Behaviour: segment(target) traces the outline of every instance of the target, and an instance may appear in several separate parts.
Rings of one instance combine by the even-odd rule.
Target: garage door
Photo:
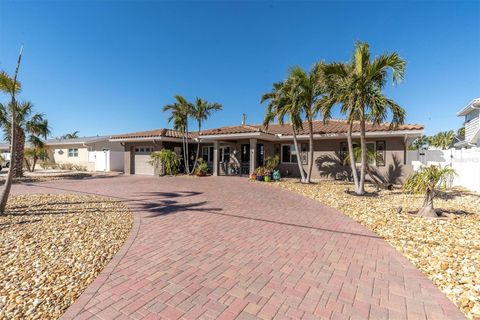
[[[154,175],[154,170],[153,166],[149,163],[150,159],[150,155],[153,151],[153,147],[135,147],[135,157],[134,161],[135,165],[134,170],[135,168],[134,174],[143,175]]]

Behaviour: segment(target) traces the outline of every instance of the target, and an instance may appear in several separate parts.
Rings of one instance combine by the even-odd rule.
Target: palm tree
[[[6,93],[10,95],[11,99],[12,111],[11,118],[11,122],[14,123],[16,118],[16,93],[20,90],[21,86],[17,79],[21,61],[23,49],[23,45],[22,44],[19,54],[15,71],[13,78],[11,78],[4,72],[0,72],[0,92]],[[1,193],[0,200],[0,213],[4,213],[6,208],[7,203],[11,187],[13,176],[13,170],[9,169],[6,180]],[[11,144],[10,149],[11,153],[11,157],[15,157],[16,142],[15,138],[16,134],[15,130],[16,126],[12,126],[11,129]]]
[[[316,117],[319,111],[318,104],[319,98],[323,93],[324,86],[321,75],[319,71],[323,66],[323,62],[318,63],[308,72],[297,66],[291,68],[288,77],[286,81],[291,88],[295,99],[302,109],[302,113],[304,114],[308,124],[309,144],[309,165],[307,173],[306,182],[310,184],[313,165],[313,121]]]
[[[78,135],[79,131],[73,131],[75,132],[65,134],[60,137],[60,139],[74,139],[78,138]]]
[[[322,111],[326,122],[330,117],[332,108],[336,103],[341,104],[341,112],[347,115],[348,128],[347,137],[350,155],[353,156],[353,147],[351,137],[353,124],[357,121],[360,128],[361,158],[360,178],[358,184],[356,182],[356,193],[360,195],[365,193],[364,185],[365,183],[367,156],[366,137],[366,122],[371,120],[374,124],[386,120],[388,115],[392,114],[391,127],[394,128],[403,122],[405,117],[405,111],[393,100],[383,95],[382,91],[387,82],[388,71],[391,70],[394,84],[403,79],[405,68],[405,62],[397,53],[383,54],[376,58],[371,60],[369,47],[367,43],[356,43],[353,57],[349,63],[332,63],[321,68],[326,86],[327,96],[319,102],[318,106]],[[352,172],[356,174],[356,167],[352,160]]]
[[[279,124],[283,125],[287,116],[289,122],[292,127],[294,145],[297,156],[297,162],[299,169],[302,183],[306,183],[305,173],[300,161],[297,134],[303,127],[301,116],[302,109],[301,105],[297,103],[298,99],[294,99],[295,94],[295,90],[292,89],[287,81],[280,83],[274,83],[273,86],[272,91],[264,94],[261,98],[261,103],[262,103],[268,100],[270,101],[267,107],[266,113],[263,124],[264,128],[268,128],[269,124],[273,122],[277,119]]]
[[[425,148],[429,143],[429,139],[426,135],[422,135],[414,139],[410,147],[412,151],[413,150],[419,150]]]
[[[16,141],[14,157],[12,154],[12,164],[10,168],[13,171],[14,177],[19,177],[23,176],[24,151],[26,139],[30,141],[36,141],[40,140],[38,137],[46,138],[50,133],[48,122],[43,114],[39,113],[33,113],[33,105],[29,101],[25,102],[17,103],[15,118],[15,137]],[[4,136],[7,141],[12,141],[11,136],[13,105],[11,104],[5,105],[0,103],[0,126],[3,127],[4,132]]]
[[[429,142],[431,146],[444,150],[448,149],[452,144],[455,137],[455,134],[453,130],[449,130],[451,131],[442,131],[431,137],[430,136]]]
[[[414,193],[425,194],[425,197],[422,208],[418,211],[418,215],[425,217],[438,217],[438,214],[434,211],[433,202],[435,195],[435,189],[438,185],[445,184],[456,174],[453,168],[433,165],[423,167],[418,171],[411,175],[406,181],[403,187],[404,191]]]
[[[206,121],[213,111],[218,111],[222,109],[222,105],[218,103],[210,103],[207,101],[196,97],[192,110],[191,115],[193,119],[197,121],[198,125],[198,133],[197,150],[194,164],[192,172],[195,172],[195,168],[196,168],[200,151],[200,135],[203,121]]]
[[[172,104],[163,106],[163,111],[165,112],[170,111],[171,115],[168,119],[169,122],[173,122],[174,129],[178,131],[182,134],[182,140],[184,159],[185,173],[190,174],[189,165],[189,160],[188,141],[189,137],[188,130],[188,120],[192,113],[193,105],[180,95],[176,95],[175,98],[176,102]]]

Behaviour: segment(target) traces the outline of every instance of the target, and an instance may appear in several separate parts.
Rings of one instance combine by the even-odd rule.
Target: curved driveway
[[[134,209],[136,218],[130,237],[108,266],[67,311],[63,318],[115,319],[318,319],[463,319],[462,314],[435,286],[387,243],[349,218],[317,202],[269,185],[251,182],[243,178],[221,177],[196,178],[190,177],[161,178],[155,177],[120,176],[114,177],[56,181],[43,183],[14,185],[13,193],[61,193],[84,192],[108,196],[124,202]]]

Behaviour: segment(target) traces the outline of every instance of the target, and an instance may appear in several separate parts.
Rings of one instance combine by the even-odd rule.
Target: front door
[[[228,175],[228,167],[230,160],[230,147],[228,146],[223,146],[219,147],[219,175]]]
[[[262,144],[257,144],[257,167],[265,165],[264,164],[265,157],[264,150],[264,145]]]
[[[250,144],[243,144],[241,145],[240,166],[240,174],[243,175],[248,175],[249,173],[250,159]]]

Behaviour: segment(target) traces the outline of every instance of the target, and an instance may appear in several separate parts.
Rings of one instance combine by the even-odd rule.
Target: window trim
[[[281,144],[281,150],[280,148],[281,154],[281,164],[296,164],[298,160],[294,162],[291,161],[292,155],[292,151],[290,148],[290,162],[288,162],[284,161],[283,156],[283,150],[284,146],[288,146],[293,147],[294,150],[293,151],[297,157],[297,159],[298,159],[298,155],[296,153],[295,149],[295,145],[293,143],[289,144],[290,143],[284,143],[286,144]]]
[[[214,146],[202,146],[201,155],[202,159],[204,159],[204,155],[206,155],[208,160],[206,161],[207,163],[212,162],[213,162],[213,158],[210,157],[212,153],[209,151],[214,148],[212,147]],[[205,150],[207,150],[207,153],[205,154]]]
[[[78,156],[78,148],[68,148],[67,152],[68,158],[78,158],[79,154]]]

